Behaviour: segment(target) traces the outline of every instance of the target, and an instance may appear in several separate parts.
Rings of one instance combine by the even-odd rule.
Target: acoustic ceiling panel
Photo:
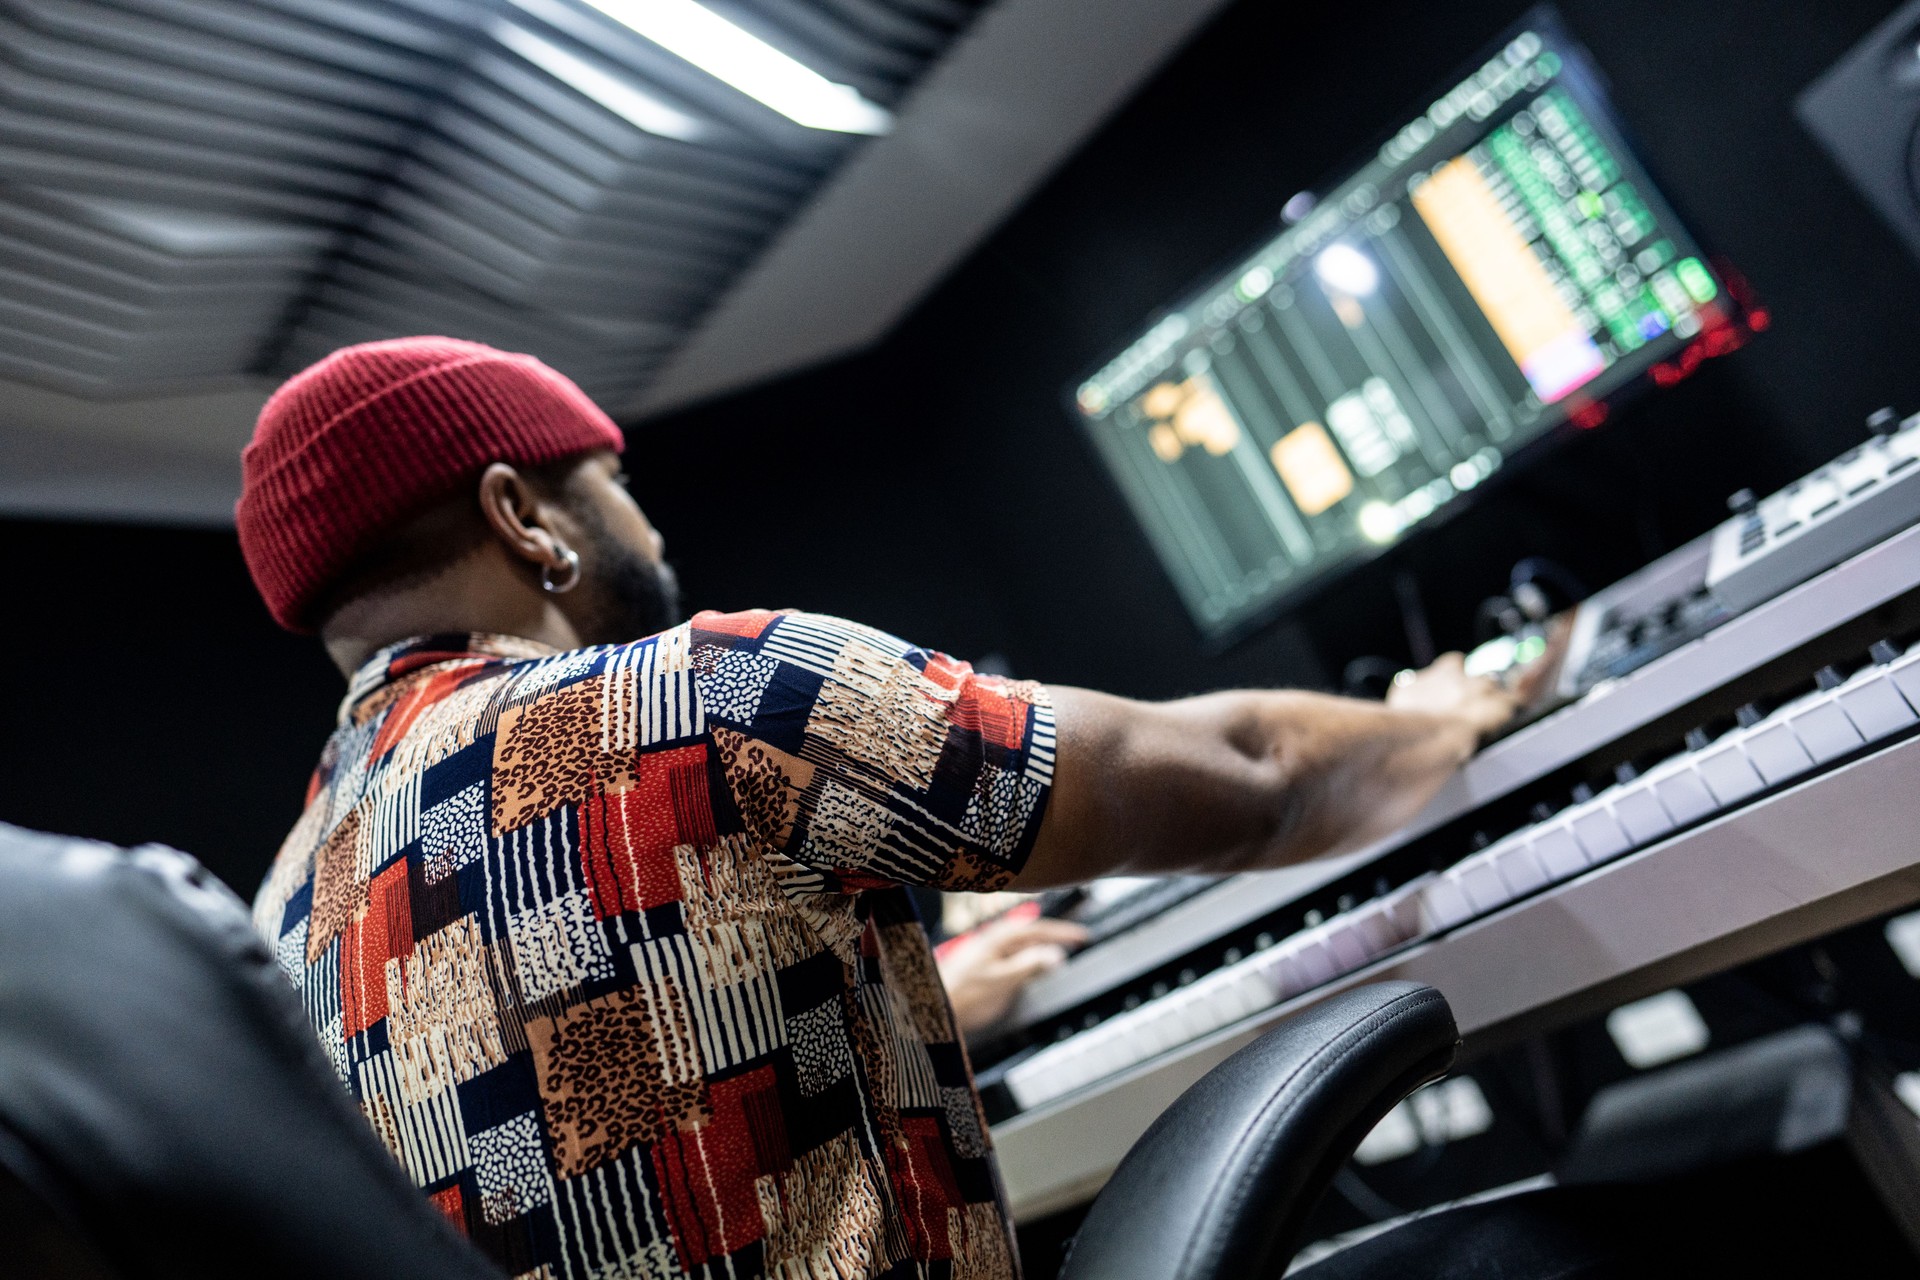
[[[449,332],[537,352],[612,407],[630,403],[711,305],[864,137],[800,124],[578,0],[0,0],[0,378],[84,396],[120,398],[228,385],[237,377],[282,374],[345,342],[416,332]],[[707,0],[706,9],[865,100],[863,109],[882,120],[983,7],[983,0]],[[680,0],[604,0],[633,14]]]

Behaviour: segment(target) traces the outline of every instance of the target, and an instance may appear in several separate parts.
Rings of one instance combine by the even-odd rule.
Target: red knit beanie
[[[396,525],[454,493],[495,460],[529,467],[596,449],[624,449],[621,430],[570,380],[534,358],[462,340],[428,336],[367,343],[339,350],[287,381],[262,408],[252,440],[242,453],[243,484],[235,515],[240,545],[251,576],[276,621],[290,630],[307,633],[314,625],[307,611],[338,576]]]

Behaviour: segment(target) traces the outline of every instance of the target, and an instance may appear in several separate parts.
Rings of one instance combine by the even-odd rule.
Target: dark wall
[[[1905,336],[1920,315],[1920,273],[1790,118],[1791,98],[1894,6],[1885,0],[1568,1],[1562,10],[1594,51],[1649,162],[1703,239],[1747,274],[1775,321],[1755,345],[1633,405],[1507,483],[1458,520],[1334,586],[1226,654],[1204,654],[1173,591],[1063,407],[1063,389],[1156,308],[1272,227],[1286,196],[1323,180],[1401,121],[1523,9],[1514,3],[1292,5],[1245,0],[1203,34],[878,351],[634,430],[631,466],[697,607],[797,606],[848,614],[969,657],[1003,652],[1021,674],[1151,696],[1242,682],[1326,683],[1355,654],[1407,655],[1392,576],[1415,582],[1442,645],[1470,644],[1472,611],[1523,554],[1548,554],[1599,586],[1714,523],[1731,488],[1775,486],[1845,448],[1880,403],[1920,409],[1920,367]],[[0,649],[0,819],[122,840],[161,839],[192,849],[248,892],[294,815],[341,686],[313,643],[277,633],[252,596],[230,534],[0,522],[0,547],[15,581]]]
[[[1705,242],[1751,279],[1774,322],[1762,339],[1677,388],[1646,397],[1498,490],[1467,515],[1328,590],[1226,655],[1204,655],[1179,600],[1063,406],[1065,388],[1199,277],[1273,230],[1286,197],[1332,176],[1424,104],[1526,7],[1518,3],[1457,0],[1452,4],[1238,5],[1204,33],[878,352],[654,425],[639,437],[664,486],[744,456],[780,458],[776,471],[732,471],[725,499],[695,488],[650,497],[691,584],[846,611],[964,653],[1001,649],[1023,674],[1153,696],[1241,681],[1327,682],[1355,654],[1407,655],[1392,577],[1410,573],[1443,646],[1471,644],[1473,611],[1524,554],[1551,555],[1598,587],[1714,523],[1733,488],[1777,486],[1858,438],[1864,414],[1887,402],[1920,409],[1920,368],[1904,335],[1920,311],[1920,273],[1790,116],[1793,96],[1895,6],[1883,0],[1800,5],[1786,0],[1570,0],[1561,11],[1593,51],[1649,164]],[[832,532],[817,537],[809,519],[824,511]]]
[[[130,843],[157,839],[193,852],[248,895],[301,807],[306,783],[344,687],[315,642],[279,632],[253,593],[231,533],[0,521],[0,560],[11,566],[6,626],[0,628],[0,821]]]

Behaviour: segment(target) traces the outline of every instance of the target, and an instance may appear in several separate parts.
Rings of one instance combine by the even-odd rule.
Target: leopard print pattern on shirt
[[[636,784],[631,752],[602,750],[599,729],[604,678],[595,677],[552,692],[528,704],[510,707],[501,713],[494,747],[494,784],[491,816],[494,835],[517,829],[569,803],[577,803],[601,792],[618,793]]]
[[[630,987],[527,1024],[558,1175],[571,1178],[608,1162],[637,1145],[654,1142],[673,1128],[696,1128],[708,1115],[705,1080],[670,1077],[660,1053],[660,1032],[644,992]]]
[[[357,808],[350,811],[324,840],[314,858],[312,915],[308,934],[306,960],[311,966],[367,905],[369,898],[369,879],[359,868],[359,832],[361,811]]]
[[[732,781],[734,799],[749,830],[776,850],[787,848],[797,813],[797,798],[811,786],[815,767],[763,743],[718,727],[711,731],[725,770]]]

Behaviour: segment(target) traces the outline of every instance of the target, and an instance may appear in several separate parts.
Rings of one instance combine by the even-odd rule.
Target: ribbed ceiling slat
[[[85,394],[123,396],[217,384],[236,375],[285,372],[342,343],[412,332],[448,332],[538,352],[611,406],[632,400],[722,292],[862,140],[801,125],[668,52],[581,0],[0,0],[0,375]],[[892,106],[983,6],[985,0],[707,0],[713,11],[880,106]]]
[[[49,34],[142,58],[162,68],[175,64],[290,94],[303,94],[368,110],[409,116],[418,110],[424,91],[341,71],[326,63],[175,25],[143,14],[83,0],[0,0],[0,4],[25,24]]]
[[[137,134],[127,147],[143,147],[147,139],[158,138],[188,146],[212,146],[222,153],[363,173],[379,172],[390,161],[388,150],[371,144],[169,104],[0,68],[0,103],[28,118],[49,121],[61,120],[85,128],[98,128],[118,137]]]
[[[152,101],[195,108],[217,118],[307,129],[320,136],[390,148],[399,145],[410,125],[389,115],[349,109],[319,99],[293,95],[284,87],[269,89],[173,64],[165,64],[42,34],[0,16],[0,55],[26,70],[82,88],[138,95]]]
[[[402,86],[433,86],[448,70],[448,60],[462,52],[465,42],[447,33],[436,39],[429,36],[437,28],[417,23],[408,28],[408,46],[351,35],[318,23],[294,20],[257,0],[141,0],[139,10],[152,18],[256,47],[362,75],[379,77]]]

